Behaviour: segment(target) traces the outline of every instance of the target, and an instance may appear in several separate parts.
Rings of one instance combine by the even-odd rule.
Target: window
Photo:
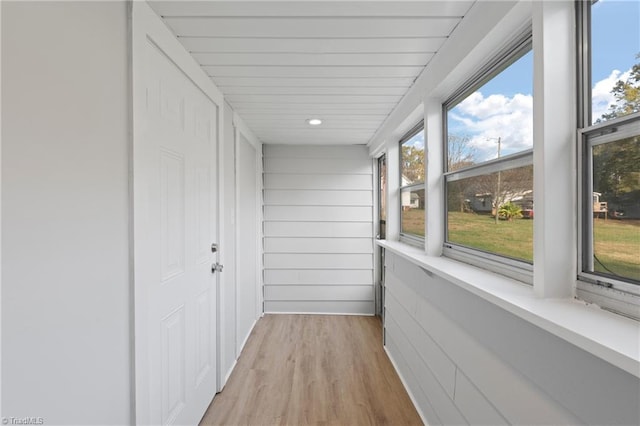
[[[445,254],[486,267],[489,262],[502,272],[509,274],[501,265],[529,270],[533,261],[533,122],[532,118],[533,98],[533,54],[531,50],[531,32],[521,37],[489,64],[444,105],[446,143],[445,148],[446,225]],[[521,279],[521,272],[517,272],[517,278]]]
[[[404,137],[400,141],[400,170],[401,174],[400,203],[400,211],[401,223],[400,230],[401,240],[411,243],[418,244],[423,241],[425,233],[425,149],[423,123],[419,123]]]
[[[637,18],[640,13],[640,2],[601,1],[597,2],[577,2],[579,91],[579,133],[581,230],[578,294],[585,299],[596,301],[603,307],[639,317],[640,273],[640,44],[637,37],[627,36],[640,33],[640,23]]]
[[[379,230],[378,239],[386,239],[386,216],[387,184],[386,180],[387,178],[386,155],[382,155],[378,160],[378,167],[379,189],[378,197],[379,213]]]

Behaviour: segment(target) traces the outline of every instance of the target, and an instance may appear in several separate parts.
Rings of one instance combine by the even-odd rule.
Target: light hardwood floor
[[[201,425],[417,425],[423,424],[382,347],[380,319],[372,317],[308,315],[265,315],[256,325],[224,390],[217,395],[203,418]]]

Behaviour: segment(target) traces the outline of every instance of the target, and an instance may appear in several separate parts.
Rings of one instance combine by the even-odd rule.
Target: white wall
[[[129,424],[132,420],[132,375],[129,255],[129,146],[127,6],[122,2],[18,3],[2,2],[2,251],[3,255],[2,286],[2,417],[38,416],[48,424]]]
[[[1,387],[2,379],[2,341],[1,337],[2,319],[2,261],[1,248],[2,228],[1,224],[2,216],[2,208],[1,204],[2,196],[1,197],[2,179],[1,155],[2,149],[2,137],[0,133],[0,416],[3,411],[2,408],[2,385]],[[2,6],[0,3],[0,35],[2,30]],[[0,104],[0,129],[2,129],[2,116],[1,112],[2,108]],[[2,99],[2,86],[0,83],[0,99]],[[0,66],[0,79],[1,81],[2,71]],[[2,49],[0,45],[0,53]],[[0,44],[1,42],[1,35],[0,37]],[[0,58],[0,64],[2,62]]]
[[[265,312],[291,312],[365,314],[374,314],[373,273],[373,176],[372,163],[364,146],[310,146],[266,145],[264,149],[264,216]]]
[[[430,425],[445,424],[564,424],[623,425],[640,424],[640,381],[636,377],[452,284],[387,251],[386,256],[385,331],[386,348],[419,408]]]
[[[239,355],[256,321],[261,314],[257,307],[260,299],[259,291],[258,272],[258,249],[259,233],[258,228],[259,208],[259,188],[258,183],[260,154],[255,146],[238,129],[236,133],[237,177],[237,219],[238,223],[237,232],[237,259],[236,263],[237,289],[237,350],[237,354]]]
[[[220,275],[220,365],[222,384],[228,379],[237,357],[236,346],[236,255],[236,221],[235,204],[236,200],[235,167],[235,134],[233,122],[233,111],[230,105],[225,101],[223,112],[223,128],[224,132],[223,139],[224,148],[223,152],[224,176],[222,184],[224,188],[224,209],[223,214],[224,240],[220,242],[220,249],[221,261],[224,266],[223,271]]]

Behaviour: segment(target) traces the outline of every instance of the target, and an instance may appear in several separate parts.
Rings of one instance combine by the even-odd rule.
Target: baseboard
[[[417,403],[415,398],[407,384],[394,359],[390,352],[388,351],[386,346],[383,345],[383,348],[402,383],[413,405],[425,426],[429,426],[429,425],[424,414]]]
[[[350,313],[328,312],[280,312],[282,311],[272,312],[267,311],[263,314],[276,315],[317,315],[350,316],[375,316],[375,313]]]
[[[239,358],[250,336],[253,331],[258,320],[259,319],[256,319],[251,326],[242,343],[238,349],[236,360]]]
[[[224,382],[222,384],[222,388],[221,386],[220,392],[222,392],[222,391],[226,385],[237,364],[237,360],[236,358],[231,366],[228,371],[224,378]]]
[[[255,320],[252,325],[243,342],[237,353],[236,357],[228,371],[224,377],[224,380],[219,391],[222,392],[228,381],[236,366],[241,353],[245,346],[258,320]],[[262,318],[263,314],[259,317]]]

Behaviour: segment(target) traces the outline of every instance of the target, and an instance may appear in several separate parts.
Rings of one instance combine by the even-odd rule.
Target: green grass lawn
[[[611,273],[636,280],[640,280],[640,220],[632,220],[594,219],[594,252],[598,260],[594,259],[594,268],[596,272]]]
[[[465,246],[526,261],[533,262],[533,228],[534,220],[526,219],[502,220],[497,224],[492,216],[485,214],[448,212],[448,241]],[[594,249],[597,260],[594,260],[594,268],[596,272],[610,273],[640,281],[640,220],[594,219]],[[402,212],[402,232],[424,236],[424,209],[412,209]]]
[[[533,262],[533,220],[525,219],[515,219],[511,221],[502,220],[497,224],[492,216],[484,214],[453,212],[448,212],[448,241],[458,244],[530,262]]]
[[[448,217],[449,241],[458,244],[531,262],[533,261],[533,228],[534,220],[522,219],[516,219],[512,221],[501,221],[496,225],[493,216],[471,213],[449,212]],[[613,273],[622,277],[640,280],[640,220],[632,220],[594,219],[594,228],[595,254],[601,263],[596,260],[593,266],[596,272]]]
[[[424,209],[410,209],[401,212],[402,232],[421,236],[425,236],[425,213]]]

